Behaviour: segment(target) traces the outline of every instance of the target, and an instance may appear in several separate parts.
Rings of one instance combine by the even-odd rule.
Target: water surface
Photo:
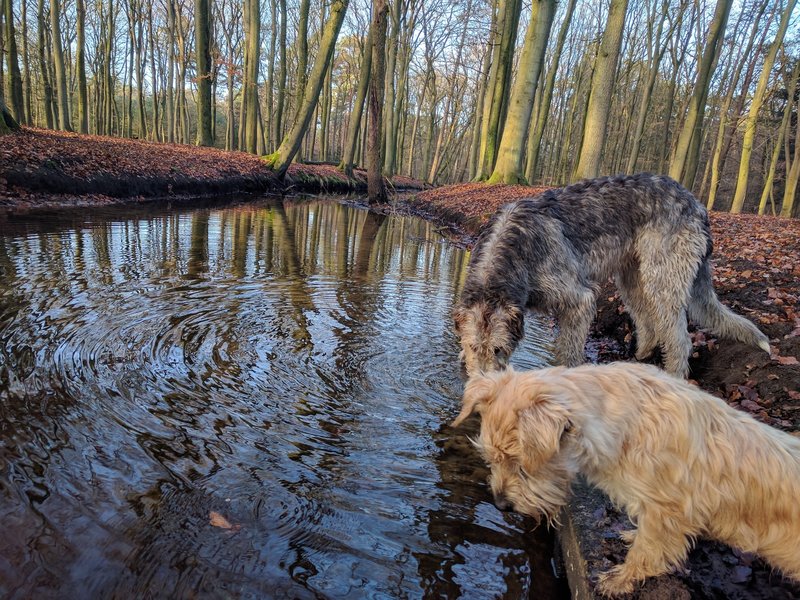
[[[486,471],[461,432],[446,427],[457,413],[462,385],[450,315],[469,256],[443,239],[432,224],[406,217],[377,215],[329,201],[265,200],[227,207],[15,217],[0,221],[0,523],[0,593],[7,597],[401,598],[430,597],[558,597],[551,574],[549,541],[527,519],[495,510],[485,484]],[[523,367],[544,365],[549,331],[529,326],[526,347],[514,357]]]

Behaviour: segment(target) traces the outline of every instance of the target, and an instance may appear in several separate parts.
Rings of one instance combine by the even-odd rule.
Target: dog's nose
[[[512,503],[507,500],[503,495],[498,494],[494,496],[494,503],[497,509],[503,511],[509,511],[513,509]]]

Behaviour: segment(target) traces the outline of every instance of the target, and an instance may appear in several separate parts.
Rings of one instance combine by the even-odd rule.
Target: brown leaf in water
[[[215,511],[209,511],[209,521],[212,526],[221,528],[229,530],[239,530],[241,525],[232,525],[224,516],[219,513]]]

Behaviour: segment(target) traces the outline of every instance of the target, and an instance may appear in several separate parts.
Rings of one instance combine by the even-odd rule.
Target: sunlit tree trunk
[[[159,95],[156,72],[155,51],[153,29],[153,0],[150,0],[148,4],[148,23],[149,47],[151,74],[151,82],[153,89],[152,97],[153,107],[152,139],[158,142],[162,140],[161,129],[161,116]]]
[[[749,175],[750,163],[755,135],[757,117],[763,103],[768,82],[779,48],[782,44],[789,22],[791,15],[798,0],[788,0],[787,5],[783,12],[776,36],[772,43],[764,61],[763,69],[751,101],[750,109],[744,124],[744,135],[737,183],[731,208],[731,213],[741,213],[747,192],[747,186]]]
[[[488,183],[526,183],[523,173],[523,160],[536,90],[539,81],[556,5],[555,0],[533,0],[531,17],[519,64],[519,71],[512,90],[507,118],[499,147],[497,162]]]
[[[244,65],[243,96],[243,103],[244,109],[241,118],[241,127],[244,139],[243,149],[251,153],[256,153],[258,149],[258,83],[260,44],[260,2],[256,0],[244,0],[247,4],[246,13],[246,27]]]
[[[671,162],[669,172],[670,176],[689,188],[693,185],[699,159],[700,143],[706,101],[713,72],[719,53],[732,3],[732,0],[717,0],[714,16],[709,29],[687,115],[684,121]]]
[[[50,16],[52,36],[56,82],[58,102],[57,101],[59,128],[66,131],[72,131],[68,99],[67,78],[66,68],[63,53],[60,19],[60,11],[59,0],[50,0]]]
[[[796,60],[786,88],[787,92],[787,99],[781,123],[777,133],[765,183],[763,188],[758,210],[758,215],[763,215],[766,210],[766,204],[768,199],[772,198],[774,177],[786,132],[791,118],[795,95],[797,89],[798,75],[800,75],[800,60]],[[773,202],[773,215],[775,211]]]
[[[303,102],[303,96],[307,79],[308,47],[308,23],[310,7],[310,0],[301,0],[299,9],[297,43],[297,51],[298,61],[296,86],[298,95],[296,103],[296,113],[298,113]],[[298,160],[303,160],[303,149],[302,143],[297,155]],[[297,118],[297,114],[295,114],[295,119]]]
[[[787,174],[780,214],[783,217],[792,217],[798,185],[800,177],[800,125],[796,125],[794,144],[794,155],[791,161],[791,165]]]
[[[729,118],[730,110],[741,72],[747,58],[750,54],[755,42],[757,32],[763,28],[762,41],[768,29],[761,24],[761,19],[768,2],[763,2],[755,19],[745,48],[741,55],[732,60],[729,64],[733,72],[727,87],[728,88],[720,107],[720,114],[713,154],[710,163],[710,181],[707,202],[707,209],[712,210],[715,202],[726,151],[725,144],[725,135],[729,125]],[[735,122],[738,118],[738,111],[735,111],[732,118]],[[728,81],[728,72],[723,77],[723,81]],[[745,77],[745,87],[748,87],[749,79]]]
[[[321,88],[334,51],[336,42],[348,5],[348,0],[333,0],[330,10],[330,15],[323,32],[320,42],[320,47],[309,75],[304,95],[303,109],[298,114],[298,118],[282,142],[277,151],[263,158],[267,164],[276,171],[279,177],[283,177],[297,152],[309,125],[318,101]]]
[[[25,76],[23,80],[23,90],[25,114],[25,122],[30,125],[34,124],[34,117],[32,111],[32,94],[33,80],[30,65],[29,45],[28,36],[28,23],[27,12],[28,2],[24,0],[21,4],[21,25],[22,47],[22,57]]]
[[[552,96],[559,64],[577,0],[569,0],[565,13],[564,19],[559,29],[551,67],[548,73],[537,111],[534,113],[533,130],[529,137],[526,173],[526,178],[529,183],[533,182],[538,164],[538,160],[541,143],[545,128],[550,115]]]
[[[615,80],[627,8],[627,0],[611,0],[606,26],[599,48],[592,77],[580,151],[577,165],[573,175],[573,179],[596,177],[599,173],[600,163],[606,136],[606,130]]]
[[[175,54],[175,13],[174,0],[166,0],[167,14],[167,60],[168,64],[166,86],[165,92],[166,132],[165,138],[167,142],[175,142],[175,111],[174,88]]]
[[[488,178],[493,171],[497,156],[498,147],[503,131],[504,118],[506,113],[511,84],[511,70],[521,7],[521,0],[498,0],[497,13],[497,21],[501,26],[499,39],[494,39],[497,45],[493,59],[495,63],[491,71],[484,108],[480,158],[481,167],[476,177],[482,180]]]
[[[76,5],[76,32],[77,36],[76,43],[76,57],[77,95],[78,131],[81,133],[88,133],[89,129],[89,110],[85,60],[85,25],[86,17],[85,0],[77,0]]]

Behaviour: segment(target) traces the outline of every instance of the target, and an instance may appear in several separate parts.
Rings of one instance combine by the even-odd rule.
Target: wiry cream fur
[[[510,369],[469,379],[456,425],[476,410],[482,415],[481,434],[476,443],[491,466],[490,484],[498,506],[511,505],[519,512],[553,520],[568,498],[570,483],[579,472],[627,512],[636,529],[623,535],[630,547],[624,562],[601,576],[600,589],[606,595],[632,592],[635,583],[666,572],[684,559],[693,540],[702,535],[759,555],[788,576],[800,581],[800,439],[766,425],[697,388],[654,367],[630,362],[519,372]]]

